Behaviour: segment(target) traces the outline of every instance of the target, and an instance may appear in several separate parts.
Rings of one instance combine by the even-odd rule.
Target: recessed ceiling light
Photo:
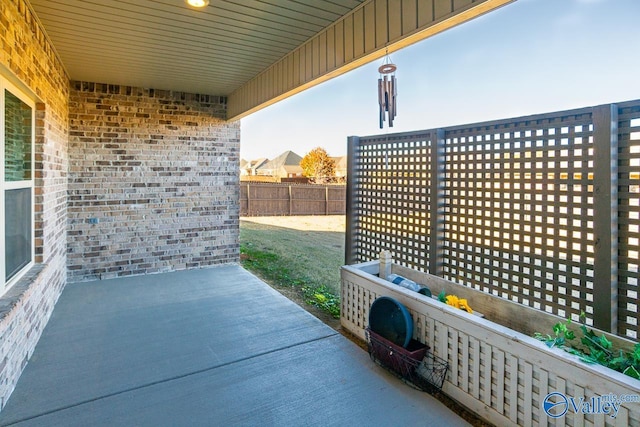
[[[203,8],[209,5],[209,0],[185,0],[188,5],[195,8]]]

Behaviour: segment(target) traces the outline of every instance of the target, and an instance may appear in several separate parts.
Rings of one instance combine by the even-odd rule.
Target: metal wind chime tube
[[[385,59],[385,63],[378,68],[380,75],[378,82],[379,121],[381,130],[388,115],[389,127],[393,127],[393,121],[396,115],[397,109],[396,103],[397,93],[397,81],[395,77],[396,65],[390,62],[389,55]]]

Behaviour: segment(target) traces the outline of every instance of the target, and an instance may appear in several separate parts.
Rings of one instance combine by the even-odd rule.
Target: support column
[[[357,148],[359,144],[359,137],[355,136],[348,137],[347,160],[347,175],[346,198],[346,219],[345,242],[345,265],[352,265],[356,260],[356,244],[354,241],[356,238],[355,228],[357,223],[357,213],[354,208],[355,204],[356,166],[356,162]]]
[[[617,334],[618,308],[618,148],[618,107],[614,104],[593,107],[594,145],[594,252],[594,326],[599,329]]]
[[[430,231],[429,252],[429,273],[441,277],[443,273],[443,253],[442,249],[443,241],[443,220],[444,222],[442,207],[444,203],[445,154],[445,133],[444,129],[436,129],[433,134],[432,139],[430,165],[431,174],[430,191],[430,203],[429,212],[430,222],[429,227]]]

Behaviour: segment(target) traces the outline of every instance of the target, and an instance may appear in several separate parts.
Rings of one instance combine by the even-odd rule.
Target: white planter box
[[[535,331],[547,333],[558,318],[433,276],[393,265],[391,271],[428,286],[436,296],[444,287],[448,292],[468,299],[472,308],[486,314],[488,318],[505,318],[513,325],[524,328],[525,334],[492,321],[449,306],[438,301],[400,287],[378,277],[379,261],[341,267],[342,288],[341,319],[342,327],[364,340],[370,306],[379,296],[388,296],[396,299],[406,306],[412,315],[414,323],[414,339],[427,344],[436,355],[449,361],[450,369],[443,387],[443,392],[488,421],[500,426],[514,425],[535,426],[557,425],[640,426],[640,381],[601,366],[585,364],[576,357],[558,349],[550,349],[543,343],[529,336]],[[621,403],[615,418],[601,412],[609,407],[593,397],[611,395],[616,397],[626,395],[637,401]],[[543,404],[548,395],[555,392],[565,395],[567,400],[556,394],[549,399],[554,403],[567,401],[549,411],[557,416],[564,405],[568,409],[564,415],[554,418],[545,413]],[[596,407],[584,406],[595,401]]]

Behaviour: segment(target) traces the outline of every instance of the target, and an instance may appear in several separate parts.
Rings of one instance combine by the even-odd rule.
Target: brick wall
[[[237,262],[239,255],[239,122],[225,122],[225,98],[73,81],[70,97],[70,137],[68,271],[70,281],[89,280],[200,267],[220,263]]]
[[[200,267],[213,264],[238,261],[239,123],[224,123],[225,100],[206,96],[76,82],[72,84],[25,0],[0,0],[0,74],[36,97],[35,191],[35,267],[4,295],[0,295],[0,410],[6,403],[35,347],[67,280],[81,280]]]
[[[38,99],[36,115],[35,174],[35,238],[36,266],[4,295],[0,295],[0,409],[4,406],[32,352],[66,282],[66,209],[68,154],[68,77],[41,29],[24,0],[0,0],[0,74],[14,83],[35,94]]]

